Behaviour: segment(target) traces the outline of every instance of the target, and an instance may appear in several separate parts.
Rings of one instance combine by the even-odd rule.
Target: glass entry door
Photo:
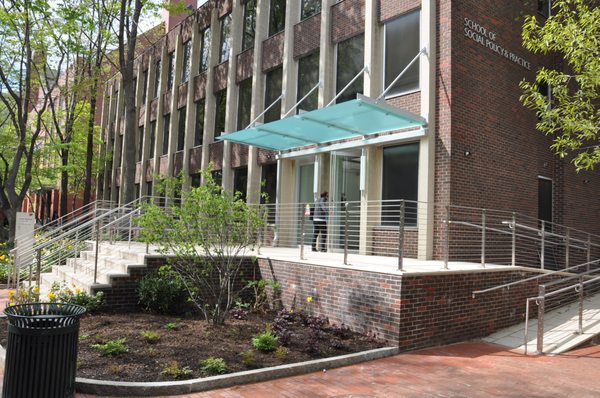
[[[359,231],[360,219],[359,215],[360,203],[360,169],[361,153],[359,149],[354,151],[334,152],[332,157],[333,181],[333,191],[330,199],[337,205],[331,218],[329,227],[332,234],[331,244],[338,249],[343,249],[345,232],[345,212],[343,203],[348,202],[349,209],[348,230],[348,248],[354,250],[358,250],[359,242]]]
[[[301,218],[304,211],[304,205],[314,203],[314,163],[306,164],[299,164],[298,169],[298,201],[298,207],[296,216],[297,218],[297,231],[296,236],[298,237],[297,241],[299,245],[302,234],[301,229]],[[304,245],[310,245],[312,241],[313,228],[312,227],[312,222],[309,217],[305,217],[305,238]]]

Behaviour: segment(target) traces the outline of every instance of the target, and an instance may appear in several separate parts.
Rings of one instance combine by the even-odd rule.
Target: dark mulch
[[[260,352],[252,347],[251,340],[253,336],[265,330],[273,321],[276,314],[249,314],[246,319],[228,319],[227,324],[215,326],[197,318],[182,318],[144,313],[127,314],[106,314],[86,315],[81,321],[77,377],[107,380],[134,381],[155,381],[178,380],[203,377],[200,362],[209,357],[223,358],[227,366],[227,373],[293,363],[363,351],[384,346],[383,342],[351,332],[347,329],[329,325],[315,326],[315,322],[297,316],[287,317],[292,322],[285,322],[285,351],[280,350],[278,354]],[[124,338],[129,351],[115,356],[104,356],[90,345],[96,343],[102,343]],[[189,367],[193,373],[176,377],[163,374],[165,366],[174,362],[180,368]],[[141,331],[153,331],[160,333],[160,340],[152,345],[141,335]],[[4,325],[0,328],[0,344],[6,347],[7,329]],[[176,323],[177,329],[169,330],[164,326],[170,323]],[[252,354],[240,355],[247,350],[252,350]]]

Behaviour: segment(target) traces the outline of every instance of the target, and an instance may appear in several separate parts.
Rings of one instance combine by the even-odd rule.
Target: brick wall
[[[224,142],[222,141],[209,144],[209,163],[212,162],[212,166],[213,170],[222,170],[222,162],[224,146]]]
[[[269,150],[263,149],[259,149],[258,152],[258,159],[257,161],[259,165],[262,165],[270,163],[274,163],[276,160],[276,152]]]
[[[171,110],[171,105],[170,107],[172,94],[173,91],[172,90],[167,92],[163,95],[163,105],[164,103],[163,110],[163,115],[165,115],[170,114]]]
[[[372,233],[372,244],[371,255],[382,256],[387,256],[398,257],[398,228],[382,227],[374,227]],[[417,230],[411,229],[405,230],[404,237],[404,257],[413,258],[417,258],[418,248],[418,234]]]
[[[206,97],[206,72],[204,72],[194,77],[194,101],[197,101]]]
[[[298,58],[316,51],[320,45],[320,37],[321,15],[320,13],[312,16],[294,25],[294,58]]]
[[[408,111],[418,115],[421,114],[421,92],[416,92],[391,98],[385,101],[390,105],[400,109]]]
[[[394,18],[400,15],[416,8],[420,7],[422,1],[418,0],[380,0],[379,5],[379,13],[380,21],[386,21]]]
[[[331,17],[332,18],[331,31],[331,39],[335,44],[352,37],[364,32],[365,20],[365,0],[345,0],[333,5]]]
[[[182,83],[178,88],[178,98],[177,107],[178,109],[183,107],[186,106],[187,102],[188,83]]]
[[[284,40],[284,36],[285,32],[281,32],[267,39],[263,43],[263,53],[262,68],[263,72],[268,71],[282,65],[283,61]]]
[[[231,168],[237,168],[249,165],[248,164],[248,146],[234,143],[231,148]]]
[[[228,66],[229,62],[226,61],[214,67],[214,92],[221,91],[227,87],[227,82]]]
[[[199,146],[190,149],[190,157],[189,170],[190,174],[194,174],[199,172],[201,170],[202,148],[203,147]]]
[[[253,72],[252,68],[253,64],[254,49],[251,48],[241,53],[237,56],[237,60],[236,67],[237,67],[236,74],[236,84],[248,78],[252,77]]]
[[[158,107],[158,98],[154,98],[156,99],[153,99],[150,105],[150,121],[154,121],[157,119]]]
[[[183,167],[183,151],[179,151],[174,154],[173,165],[173,176],[177,176],[182,169]]]
[[[151,154],[152,158],[147,160],[146,161],[146,170],[145,177],[147,182],[153,180],[154,166],[153,163],[153,154]],[[150,195],[152,193],[150,192],[146,194]]]

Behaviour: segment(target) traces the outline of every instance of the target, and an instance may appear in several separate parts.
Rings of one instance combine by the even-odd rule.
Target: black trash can
[[[86,312],[85,308],[77,305],[57,303],[33,303],[8,307],[4,311],[9,320],[5,367],[2,394],[2,398],[61,398],[74,396],[79,326],[80,317]]]

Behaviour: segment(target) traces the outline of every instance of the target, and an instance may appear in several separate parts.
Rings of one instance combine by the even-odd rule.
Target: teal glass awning
[[[402,129],[423,127],[427,126],[427,121],[420,116],[389,106],[383,101],[379,102],[360,95],[357,99],[289,117],[284,119],[264,124],[220,136],[217,139],[279,151],[314,145],[320,145],[335,141],[357,137],[367,137],[374,134]]]

